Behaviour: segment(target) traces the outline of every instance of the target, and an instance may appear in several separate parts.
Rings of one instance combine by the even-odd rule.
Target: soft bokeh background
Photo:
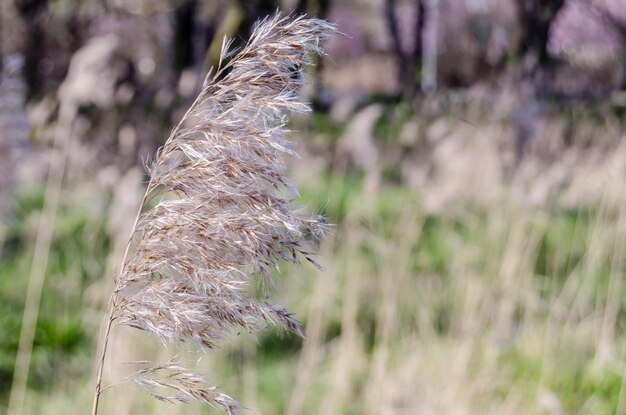
[[[242,332],[225,341],[221,349],[203,355],[183,345],[185,359],[194,360],[215,384],[246,405],[248,414],[626,414],[626,132],[626,0],[256,0],[252,1],[114,0],[1,0],[0,13],[0,413],[23,414],[89,413],[98,331],[112,284],[146,181],[143,167],[193,100],[208,69],[215,64],[224,34],[244,42],[253,21],[279,9],[328,18],[344,33],[331,39],[326,57],[310,70],[311,86],[302,94],[315,108],[309,116],[291,120],[301,159],[290,163],[302,197],[295,202],[324,213],[335,226],[317,257],[326,269],[281,267],[274,299],[289,306],[305,324],[306,341],[270,330],[253,338]],[[166,359],[180,352],[175,346],[165,350],[142,333],[122,329],[115,332],[105,382],[119,381],[133,359]],[[101,414],[217,414],[217,410],[156,402],[126,383],[103,393]]]

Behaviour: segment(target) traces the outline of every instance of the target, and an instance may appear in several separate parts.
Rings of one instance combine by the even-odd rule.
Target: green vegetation
[[[359,175],[342,176],[326,174],[302,187],[303,201],[326,215],[336,226],[320,259],[327,271],[317,276],[309,266],[302,271],[287,266],[279,277],[278,300],[290,306],[304,322],[308,330],[306,343],[287,334],[269,331],[252,344],[245,337],[203,357],[204,371],[227,391],[266,413],[280,413],[291,406],[307,413],[320,413],[320,408],[341,413],[364,413],[374,401],[367,397],[376,391],[383,395],[380,402],[418,399],[445,414],[455,402],[475,413],[550,413],[557,404],[565,413],[617,414],[624,406],[621,346],[626,340],[623,297],[623,237],[615,223],[621,208],[605,205],[571,209],[525,209],[509,199],[499,205],[462,207],[442,214],[427,213],[415,192],[386,184],[375,198],[364,192]],[[84,318],[89,287],[103,275],[110,242],[103,221],[66,205],[60,214],[40,314],[30,383],[36,404],[48,405],[56,394],[90,382],[90,364],[96,325]],[[42,200],[39,193],[21,195],[16,219],[11,226],[1,259],[0,310],[0,365],[2,400],[6,400],[16,345],[35,219]],[[132,402],[144,399],[139,392],[117,394],[113,388],[110,393]],[[88,394],[74,402],[76,410],[87,405]],[[156,408],[157,404],[133,403],[134,408]]]
[[[92,349],[92,327],[86,327],[84,322],[86,303],[85,293],[89,286],[102,277],[104,272],[109,244],[103,221],[67,204],[63,209],[55,227],[46,281],[41,299],[39,317],[34,340],[30,386],[37,390],[53,389],[60,378],[89,377]],[[31,264],[31,254],[38,223],[38,216],[43,204],[42,191],[30,191],[19,195],[14,219],[9,225],[0,261],[0,329],[4,333],[0,338],[0,402],[6,402],[11,384],[14,360],[19,338],[25,296]]]

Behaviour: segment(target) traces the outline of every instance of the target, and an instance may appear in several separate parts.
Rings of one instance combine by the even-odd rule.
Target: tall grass
[[[23,409],[37,322],[48,263],[55,224],[61,196],[64,174],[72,137],[72,125],[77,109],[77,103],[70,100],[62,100],[57,127],[54,136],[54,148],[51,159],[49,176],[46,185],[43,207],[38,228],[30,273],[28,279],[28,286],[22,321],[20,328],[20,335],[8,408],[7,415],[16,415],[21,413]]]
[[[423,211],[418,197],[402,190],[386,190],[377,198],[359,192],[346,204],[346,216],[328,250],[334,253],[329,272],[333,277],[332,287],[320,281],[293,288],[291,302],[308,303],[307,330],[316,335],[305,339],[290,399],[286,399],[285,413],[452,413],[620,413],[623,407],[623,309],[618,304],[625,294],[619,276],[624,272],[622,225],[623,208],[604,201],[591,209],[527,209],[511,195],[495,206],[462,208],[444,215],[432,216]],[[264,413],[282,412],[281,403],[265,407]],[[312,291],[309,298],[297,294]]]
[[[437,166],[438,182],[426,192],[384,181],[378,193],[372,193],[355,170],[324,171],[300,186],[303,203],[316,207],[336,225],[334,233],[321,246],[321,259],[326,271],[318,275],[313,269],[288,266],[270,272],[281,302],[303,320],[305,338],[278,332],[245,335],[207,354],[189,354],[211,381],[218,379],[225,392],[242,398],[251,414],[404,414],[427,413],[464,414],[618,414],[626,412],[624,288],[624,237],[626,229],[623,178],[625,148],[612,128],[598,147],[566,150],[564,159],[570,160],[577,150],[581,160],[571,177],[570,187],[559,196],[537,203],[514,184],[500,185],[488,174],[493,154],[480,158],[480,169],[476,169],[476,148],[484,155],[488,147],[475,145],[477,135],[495,149],[499,135],[510,133],[509,128],[485,121],[485,128],[463,127],[445,114],[435,123],[419,128],[437,137],[419,149],[443,141],[447,164]],[[55,379],[54,388],[27,390],[26,412],[42,414],[77,412],[88,406],[92,395],[85,367]],[[170,357],[159,344],[132,330],[120,328],[113,343],[111,361],[162,360]],[[131,393],[117,393],[101,407],[100,414],[135,413],[208,413],[202,406],[177,407]],[[69,247],[86,243],[81,232],[59,232],[51,254],[60,258]],[[464,177],[477,170],[485,181],[469,189],[454,182],[453,193],[445,186],[454,174]],[[539,184],[564,175],[529,164],[520,166],[520,171],[536,177]],[[102,260],[106,245],[79,255],[72,250],[70,256],[83,259],[67,265],[84,269],[88,258]],[[456,197],[448,210],[433,211],[430,201],[438,190]],[[538,144],[548,147],[548,139],[563,126],[543,119]],[[0,276],[19,268],[2,255]],[[485,188],[489,197],[460,197]],[[600,135],[602,128],[580,128]],[[76,216],[75,211],[59,218],[67,221]],[[593,191],[580,198],[584,185]],[[15,287],[3,284],[2,290],[16,291]],[[15,245],[9,231],[9,246]]]
[[[105,389],[101,385],[108,343],[113,326],[124,325],[149,332],[164,342],[194,341],[202,349],[212,349],[235,328],[252,332],[268,324],[277,324],[297,335],[303,335],[299,323],[287,309],[270,302],[267,294],[260,299],[250,293],[249,287],[256,276],[261,276],[260,284],[266,289],[273,285],[269,272],[281,259],[298,264],[301,257],[315,264],[308,249],[320,239],[325,227],[321,218],[300,213],[292,207],[290,198],[298,194],[290,185],[281,157],[285,154],[296,155],[285,138],[287,117],[291,113],[308,111],[308,106],[299,101],[299,87],[304,83],[302,69],[319,53],[334,27],[322,20],[276,15],[255,25],[250,42],[226,62],[233,53],[225,40],[218,72],[208,76],[199,95],[159,152],[150,171],[150,179],[126,249],[109,304],[97,372],[92,414],[97,414],[100,396]],[[195,400],[222,406],[230,415],[238,412],[238,403],[209,384],[207,379],[171,361],[142,369],[129,379],[158,399],[170,402]],[[140,212],[151,197],[165,193],[165,197],[146,213]]]
[[[527,208],[505,189],[499,203],[486,206],[464,205],[447,214],[427,214],[418,195],[403,188],[384,188],[379,195],[366,194],[360,181],[350,176],[320,176],[300,189],[304,199],[322,209],[337,225],[332,237],[321,247],[325,272],[314,277],[312,269],[284,268],[276,284],[285,305],[303,319],[307,340],[271,333],[260,335],[255,342],[245,338],[202,356],[199,369],[221,382],[225,391],[243,397],[251,413],[347,414],[368,413],[412,414],[418,412],[461,414],[483,413],[514,414],[559,413],[604,414],[621,413],[624,408],[624,314],[620,299],[624,298],[622,253],[624,245],[624,208],[607,198],[582,208]],[[90,401],[87,382],[64,381],[65,386],[47,393],[28,393],[27,408],[32,413],[51,414],[83,407]],[[101,413],[182,413],[183,409],[146,400],[137,394],[123,393],[103,407]],[[138,356],[160,357],[159,346],[131,332],[120,331],[132,359]],[[183,413],[207,413],[199,406],[190,406]],[[127,360],[118,354],[113,360]]]

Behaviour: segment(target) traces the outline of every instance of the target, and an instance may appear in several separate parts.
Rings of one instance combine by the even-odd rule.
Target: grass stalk
[[[71,140],[71,130],[76,111],[75,105],[66,102],[60,107],[59,118],[54,137],[54,147],[49,175],[46,186],[44,204],[39,223],[36,239],[28,285],[13,378],[9,400],[7,415],[16,415],[21,414],[23,410],[34,340],[38,318],[43,286],[44,284],[56,219],[60,201],[64,172]]]
[[[105,325],[104,334],[100,339],[98,348],[100,351],[97,363],[95,386],[94,391],[92,407],[92,415],[97,415],[98,411],[100,396],[102,392],[102,383],[104,367],[111,330],[115,319],[113,312],[118,291],[115,289],[109,300],[106,313],[103,321],[106,321]],[[150,178],[131,229],[129,238],[121,261],[121,265],[116,279],[116,283],[122,277],[124,270],[124,266],[129,254],[133,238],[150,192],[152,182],[152,178]],[[192,110],[201,98],[199,94],[181,119],[187,118]],[[172,135],[177,134],[183,123],[179,123],[173,130]]]
[[[92,408],[92,415],[97,415],[98,411],[100,397],[102,390],[102,383],[104,367],[111,330],[115,319],[113,313],[117,291],[114,291],[108,303],[107,310],[105,317],[106,323],[103,336],[99,342],[99,349],[100,351],[97,363],[96,377]],[[131,236],[126,246],[117,279],[121,278],[124,269],[123,268],[129,253],[132,241],[132,236],[134,233],[140,218],[140,216],[148,196],[150,185],[149,183],[139,208],[130,234]]]
[[[92,415],[97,415],[108,345],[114,323],[145,330],[165,342],[194,341],[201,349],[210,349],[226,335],[230,327],[240,327],[250,332],[270,323],[279,325],[298,335],[302,335],[300,324],[289,311],[270,302],[267,293],[263,299],[248,296],[242,288],[258,275],[266,287],[273,286],[269,270],[282,259],[299,264],[301,256],[315,265],[305,244],[318,242],[326,227],[320,217],[301,214],[290,207],[290,200],[275,190],[292,192],[280,155],[295,154],[284,137],[288,113],[307,112],[310,108],[298,99],[298,91],[304,80],[301,68],[311,63],[312,55],[322,53],[322,46],[334,27],[320,20],[277,14],[256,24],[248,45],[212,74],[207,75],[201,91],[158,153],[150,170],[150,180],[135,220],[108,306],[97,366]],[[207,383],[205,378],[170,360],[139,371],[128,379],[157,399],[172,402],[187,402],[191,399],[221,406],[231,415],[237,413],[240,404]],[[142,213],[148,196],[162,191],[168,195],[147,212]],[[224,41],[221,64],[231,57],[230,42]]]

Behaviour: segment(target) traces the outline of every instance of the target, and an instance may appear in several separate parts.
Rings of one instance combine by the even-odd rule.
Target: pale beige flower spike
[[[319,240],[326,228],[322,218],[298,212],[290,203],[296,189],[290,185],[282,158],[284,154],[296,155],[285,137],[288,114],[309,111],[309,106],[299,101],[299,89],[305,80],[301,70],[319,54],[335,26],[322,20],[276,14],[258,23],[248,44],[236,54],[231,53],[229,42],[224,42],[220,67],[214,75],[209,74],[198,97],[157,155],[150,172],[150,180],[143,205],[157,194],[167,194],[155,207],[139,215],[111,298],[109,314],[101,347],[93,411],[96,415],[101,388],[102,369],[111,327],[122,324],[142,329],[167,342],[194,340],[202,349],[211,348],[235,327],[251,331],[274,323],[302,336],[300,325],[289,311],[268,301],[250,297],[247,288],[260,275],[264,286],[271,286],[270,270],[282,259],[296,263],[303,257],[313,262],[305,249]],[[230,414],[237,413],[238,403],[206,383],[206,379],[172,362],[140,371],[132,380],[159,399],[171,401],[197,400],[221,405]],[[157,391],[164,388],[174,392],[171,396],[160,395]]]

